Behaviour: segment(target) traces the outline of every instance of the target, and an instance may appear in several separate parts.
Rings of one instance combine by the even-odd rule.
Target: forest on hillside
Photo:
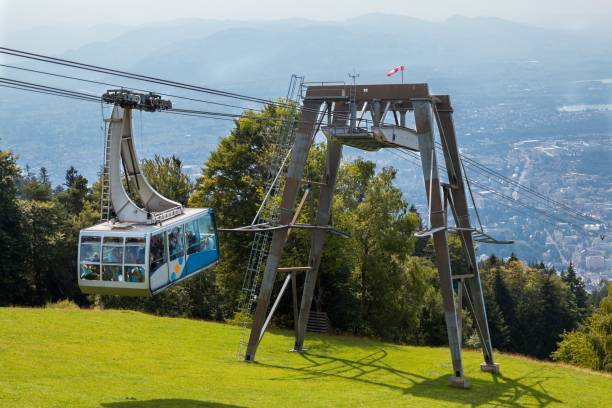
[[[377,168],[374,163],[360,158],[342,162],[332,213],[334,227],[350,234],[350,238],[327,236],[313,308],[328,313],[333,328],[338,332],[373,337],[396,343],[424,345],[444,345],[447,341],[433,248],[428,238],[416,238],[414,233],[421,228],[421,216],[397,187],[397,172],[393,167]],[[0,305],[40,306],[66,299],[85,307],[126,308],[164,315],[223,321],[233,321],[241,295],[242,277],[250,251],[250,235],[220,233],[221,261],[217,267],[150,298],[130,298],[82,295],[77,284],[77,243],[79,230],[99,221],[100,184],[98,179],[92,184],[73,167],[68,167],[63,185],[53,186],[44,167],[37,173],[18,167],[14,152],[0,149]],[[496,349],[546,359],[552,358],[595,369],[612,371],[612,298],[605,283],[589,295],[570,263],[562,272],[540,264],[527,265],[514,255],[505,260],[492,255],[480,265],[493,345]],[[249,224],[263,197],[266,172],[279,122],[287,112],[274,104],[259,113],[250,111],[251,118],[240,119],[203,164],[201,175],[193,184],[184,172],[179,157],[157,157],[143,160],[143,170],[151,183],[162,195],[191,207],[215,208],[219,227],[234,227]],[[281,266],[307,265],[309,231],[297,230],[290,236]],[[305,172],[309,180],[323,180],[325,144],[312,146]],[[467,267],[459,239],[449,234],[453,274],[467,273]],[[291,327],[293,316],[289,298],[281,303],[274,322],[279,327]],[[466,309],[464,345],[478,348],[479,341]],[[318,198],[316,190],[304,207],[299,222],[308,223],[315,210]]]

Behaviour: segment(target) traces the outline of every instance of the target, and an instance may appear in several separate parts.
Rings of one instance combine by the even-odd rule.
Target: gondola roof
[[[195,216],[205,215],[210,213],[212,210],[208,208],[184,208],[184,213],[164,221],[160,223],[151,225],[134,223],[111,223],[109,220],[81,230],[81,234],[94,233],[107,233],[111,234],[116,233],[119,235],[127,233],[144,234],[154,232],[159,230],[162,228],[176,224],[180,224]]]

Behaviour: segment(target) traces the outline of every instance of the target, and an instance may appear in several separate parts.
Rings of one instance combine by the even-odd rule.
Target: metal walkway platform
[[[373,127],[370,129],[359,127],[352,128],[349,126],[322,126],[321,129],[325,135],[345,145],[368,151],[377,151],[383,148],[405,148],[414,151],[419,151],[417,131],[405,127],[389,125]]]

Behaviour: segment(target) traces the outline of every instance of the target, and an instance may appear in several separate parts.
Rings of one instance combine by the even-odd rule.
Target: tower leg
[[[443,150],[447,167],[449,180],[451,187],[450,191],[453,203],[453,211],[457,226],[461,228],[470,229],[470,223],[467,200],[464,183],[463,174],[456,138],[449,98],[443,101],[446,107],[438,111],[438,121]],[[471,231],[461,230],[460,235],[463,248],[469,260],[470,272],[474,276],[466,281],[467,292],[481,342],[484,359],[481,369],[490,372],[499,373],[499,365],[494,362],[493,352],[487,318],[482,288],[473,239]]]
[[[432,125],[431,99],[412,99],[417,130],[419,134],[419,147],[426,191],[429,203],[430,228],[434,229],[446,226],[438,174]],[[451,267],[446,228],[433,233],[433,240],[443,302],[444,313],[453,367],[453,375],[449,380],[449,385],[464,388],[469,387],[469,380],[464,377],[463,370],[460,343],[451,272]]]
[[[279,224],[284,225],[290,224],[307,156],[312,140],[312,135],[315,129],[317,112],[320,104],[314,103],[305,103],[301,115],[300,125],[297,132],[294,145],[291,154],[291,161],[288,168],[283,194],[280,205],[280,215]],[[255,313],[245,356],[245,361],[254,361],[259,342],[265,321],[278,267],[289,230],[285,228],[274,231],[258,297]]]
[[[297,292],[296,271],[291,272],[292,295],[293,312],[294,326],[294,335],[297,340],[298,337],[298,323],[299,315],[297,297]]]
[[[299,351],[303,350],[303,345],[305,337],[306,329],[317,279],[326,232],[323,230],[314,230],[312,234],[311,248],[309,258],[309,265],[312,269],[306,274],[298,321],[296,341],[295,340],[294,350]],[[330,139],[327,143],[327,153],[326,164],[325,185],[321,187],[320,191],[316,222],[316,226],[325,226],[329,224],[331,206],[339,167],[342,154],[342,144]]]

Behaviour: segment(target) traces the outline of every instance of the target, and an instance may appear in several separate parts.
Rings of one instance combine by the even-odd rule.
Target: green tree
[[[493,268],[497,266],[501,266],[503,263],[495,254],[491,254],[489,257],[482,262],[481,267],[482,268],[488,269]]]
[[[407,318],[407,310],[401,310],[406,305],[399,302],[403,288],[408,269],[402,267],[403,263],[414,250],[414,241],[413,234],[417,227],[419,221],[415,214],[408,211],[409,207],[400,190],[392,184],[397,174],[394,169],[384,168],[380,173],[369,180],[363,199],[357,206],[352,217],[352,226],[351,230],[355,244],[356,264],[354,275],[359,295],[361,315],[365,325],[366,334],[369,330],[386,339],[397,341],[403,340],[400,321]],[[413,322],[416,328],[419,322]]]
[[[53,271],[54,261],[58,254],[58,248],[66,238],[62,230],[61,212],[55,203],[49,201],[27,200],[21,200],[19,204],[21,216],[21,228],[26,244],[22,255],[24,260],[23,271],[31,296],[27,303],[37,305],[43,304],[49,300],[49,288],[56,285]]]
[[[7,291],[1,296],[2,304],[40,305],[46,302],[69,298],[86,305],[85,298],[79,293],[76,281],[76,264],[77,238],[79,229],[92,224],[92,211],[87,199],[88,194],[87,181],[72,166],[67,173],[67,177],[71,182],[67,190],[58,189],[52,190],[48,174],[43,167],[37,177],[28,169],[22,178],[13,156],[8,152],[0,152],[0,170],[3,184],[0,190],[0,204],[3,216],[0,220],[0,251],[7,259],[3,262],[0,277],[2,291]],[[17,198],[18,190],[21,194],[21,199]]]
[[[588,302],[589,306],[598,307],[601,301],[608,296],[608,289],[610,282],[606,279],[602,279],[597,286],[589,295]]]
[[[65,181],[64,186],[68,188],[72,187],[75,183],[75,182],[78,176],[79,178],[79,174],[78,172],[74,166],[70,166],[65,175]]]
[[[502,264],[497,262],[497,258],[490,257],[488,261],[488,265],[490,272],[482,275],[483,286],[486,309],[492,344],[496,349],[505,350],[509,348],[511,332],[507,322],[515,322],[515,305],[510,293],[503,278],[501,268]]]
[[[579,318],[569,288],[554,271],[543,266],[529,267],[515,257],[503,263],[498,260],[481,263],[481,271],[490,329],[495,346],[502,350],[520,353],[542,358],[548,358],[554,349],[562,333],[575,327]]]
[[[402,300],[404,311],[404,322],[400,327],[402,334],[402,341],[418,344],[442,345],[446,343],[447,339],[441,295],[439,288],[438,273],[436,267],[429,260],[413,256],[403,263],[403,268],[406,272],[402,288]]]
[[[449,233],[447,237],[452,274],[455,275],[469,274],[469,262],[466,256],[465,250],[464,250],[459,236],[455,233]],[[435,263],[436,261],[436,255],[432,237],[419,239],[423,249],[415,251],[417,255],[425,257]]]
[[[49,201],[52,197],[52,188],[47,171],[44,167],[41,168],[38,176],[33,173],[27,165],[24,177],[20,180],[19,187],[19,194],[20,198],[26,200]]]
[[[92,205],[92,193],[86,178],[80,174],[74,166],[70,166],[66,171],[64,184],[55,188],[52,202],[54,203],[53,211],[56,215],[58,225],[57,229],[61,232],[62,237],[53,246],[54,254],[50,260],[49,267],[46,273],[46,301],[55,301],[68,298],[73,300],[82,305],[89,305],[87,297],[80,292],[76,280],[78,240],[79,231],[99,222],[100,217],[99,210]]]
[[[20,226],[21,218],[17,201],[17,185],[20,175],[20,170],[16,162],[16,158],[8,151],[0,150],[0,279],[0,306],[22,303],[26,300],[26,284],[23,274],[23,250],[25,243]]]
[[[196,182],[194,190],[189,202],[191,207],[210,207],[216,210],[217,223],[219,227],[230,228],[249,224],[256,213],[265,193],[264,187],[270,176],[267,172],[269,166],[273,145],[277,138],[281,123],[278,119],[283,119],[294,113],[276,105],[267,105],[262,112],[245,112],[250,117],[237,120],[229,135],[221,139],[216,150],[212,152],[202,168],[202,174]],[[220,233],[221,249],[223,256],[215,270],[216,284],[219,292],[220,306],[224,316],[230,316],[235,311],[240,295],[243,274],[249,256],[252,237],[250,234],[238,234]]]
[[[145,177],[154,188],[163,196],[167,198],[180,203],[186,205],[193,186],[187,174],[183,173],[182,163],[180,159],[175,156],[167,157],[162,157],[156,154],[153,159],[144,159],[142,162],[142,170]]]
[[[612,372],[612,295],[609,289],[607,296],[602,300],[600,304],[581,326],[576,330],[563,335],[558,348],[553,354],[554,359],[560,361],[597,370]],[[611,284],[608,288],[612,288]]]
[[[335,212],[345,209],[353,210],[365,200],[369,184],[375,173],[375,162],[367,161],[360,157],[351,162],[343,162],[339,170],[335,196],[337,201],[340,205],[336,205]]]
[[[507,260],[506,262],[507,264],[511,264],[512,262],[516,262],[520,260],[516,257],[516,256],[514,252],[512,252],[510,256]]]
[[[493,347],[500,350],[507,350],[509,349],[511,334],[510,328],[506,322],[505,318],[498,304],[490,296],[485,296],[485,303],[487,314],[487,318],[490,332],[491,340]]]
[[[327,233],[321,264],[319,270],[320,283],[319,288],[319,299],[333,324],[338,329],[344,331],[355,331],[360,324],[359,300],[356,295],[353,274],[356,263],[356,243],[354,236],[348,239]],[[364,201],[368,184],[375,173],[375,163],[358,158],[351,162],[343,161],[339,167],[334,198],[332,204],[331,223],[335,228],[352,234],[354,210]],[[326,146],[322,145],[310,151],[309,166],[310,177],[320,180],[324,171]],[[300,233],[302,240],[299,246],[294,246],[296,252],[308,253],[310,235],[304,232]],[[317,203],[313,198],[310,208],[303,211],[304,217],[301,222],[312,222]],[[302,262],[306,262],[308,258],[303,258]],[[317,192],[316,187],[313,192]]]
[[[552,270],[543,272],[541,285],[538,292],[540,301],[539,315],[535,322],[539,341],[532,344],[532,354],[540,358],[548,358],[555,349],[560,337],[564,331],[574,328],[578,317],[573,314],[573,308],[569,298],[570,294],[562,283],[557,274]]]
[[[562,279],[569,288],[579,315],[582,320],[588,313],[588,296],[584,282],[576,273],[573,263],[571,261],[566,271],[562,273]]]
[[[85,201],[90,200],[91,191],[88,186],[88,181],[84,176],[80,175],[72,165],[66,172],[65,179],[66,181],[64,185],[67,189],[56,189],[55,197],[59,203],[63,206],[68,213],[74,215],[79,214],[84,208]]]

